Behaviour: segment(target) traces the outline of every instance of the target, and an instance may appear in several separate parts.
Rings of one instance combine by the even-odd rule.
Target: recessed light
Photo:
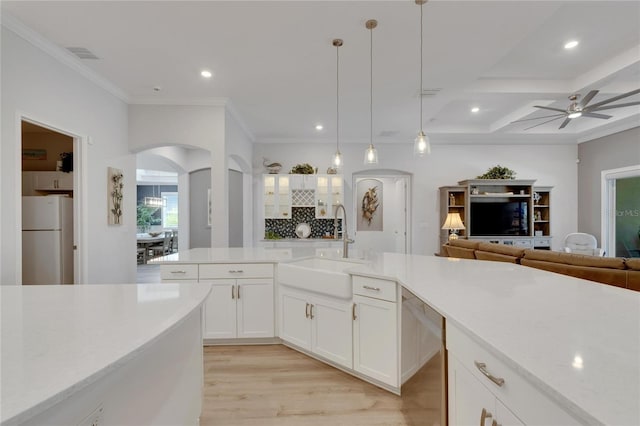
[[[323,125],[319,124],[318,123],[315,127],[315,129],[319,131],[322,130],[323,130]]]
[[[207,70],[202,70],[200,74],[201,74],[202,77],[207,78],[211,78],[212,76],[212,75],[211,71]]]
[[[471,112],[474,113],[480,112],[478,111],[480,110],[479,107],[473,107],[472,109],[471,107]]]
[[[568,42],[564,45],[565,50],[566,49],[571,49],[576,47],[579,43],[577,40],[572,40]]]

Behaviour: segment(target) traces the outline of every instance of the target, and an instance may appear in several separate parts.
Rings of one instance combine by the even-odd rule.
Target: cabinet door
[[[235,287],[235,280],[210,280],[205,282],[212,284],[212,290],[205,303],[204,316],[205,320],[204,329],[204,338],[219,339],[236,337],[236,310]]]
[[[310,299],[312,304],[310,313],[312,317],[312,338],[311,351],[323,357],[348,368],[352,368],[353,362],[353,354],[352,349],[353,345],[352,332],[352,303],[345,301],[317,298]]]
[[[419,338],[419,332],[418,321],[408,307],[408,303],[412,303],[409,301],[404,301],[402,307],[402,327],[401,331],[402,335],[401,367],[402,377],[401,379],[403,383],[417,371],[419,364],[418,350]]]
[[[449,352],[448,374],[449,392],[449,423],[453,425],[473,425],[490,426],[495,414],[495,397]],[[488,414],[484,416],[485,421],[481,422],[483,410]]]
[[[356,318],[353,322],[354,354],[354,369],[370,377],[395,387],[399,387],[398,366],[398,340],[397,307],[396,303],[371,298],[358,295],[354,295],[355,310]]]
[[[278,175],[277,178],[277,206],[276,218],[282,218],[287,219],[291,218],[291,197],[290,176],[282,176]]]
[[[311,320],[308,316],[310,305],[304,294],[288,290],[281,288],[280,305],[280,337],[281,339],[305,349],[311,350]]]
[[[253,338],[274,337],[274,331],[273,290],[273,280],[269,279],[244,279],[242,280],[237,280],[237,297],[236,301],[237,311],[237,338]]]
[[[514,413],[509,410],[501,401],[496,399],[496,421],[499,426],[523,426],[524,424],[520,419],[516,417]]]

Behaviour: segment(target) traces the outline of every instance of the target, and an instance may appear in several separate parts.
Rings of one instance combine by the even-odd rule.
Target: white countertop
[[[86,387],[137,355],[144,348],[177,325],[204,302],[210,290],[210,284],[164,284],[132,285],[0,286],[1,320],[1,358],[2,362],[0,412],[0,423],[19,423],[43,411]]]
[[[472,260],[384,253],[370,266],[356,267],[347,271],[353,274],[396,280],[446,318],[467,330],[469,334],[484,343],[496,355],[512,366],[531,382],[588,424],[640,425],[640,293],[513,264]]]
[[[182,251],[169,255],[152,259],[148,263],[171,264],[202,263],[232,263],[236,262],[249,263],[276,263],[301,257],[313,256],[340,257],[343,249],[303,247],[296,247],[294,248],[198,248]]]

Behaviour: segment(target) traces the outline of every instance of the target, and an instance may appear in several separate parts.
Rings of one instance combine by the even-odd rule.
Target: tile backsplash
[[[309,238],[320,238],[328,233],[333,236],[334,230],[334,219],[315,219],[315,208],[311,207],[292,207],[292,219],[265,219],[265,233],[269,231],[273,232],[283,238],[296,238],[295,229],[298,224],[303,223],[307,223],[311,229],[311,234]],[[341,226],[342,220],[338,219],[338,230],[341,231]]]

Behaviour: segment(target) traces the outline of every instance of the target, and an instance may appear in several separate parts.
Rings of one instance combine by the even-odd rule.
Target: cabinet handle
[[[175,271],[170,271],[171,274],[186,274],[186,271],[182,270],[179,270]]]
[[[243,270],[230,270],[227,272],[232,273],[243,273]]]
[[[314,318],[313,311],[314,305],[312,304],[310,304],[310,319],[313,319]]]
[[[488,378],[493,382],[500,387],[504,385],[505,381],[503,378],[496,377],[489,373],[486,367],[486,364],[477,361],[473,361],[476,367],[482,374]]]
[[[380,291],[380,288],[376,287],[373,287],[365,285],[362,287],[369,290],[378,291]]]
[[[305,317],[308,318],[309,318],[309,303],[306,303],[305,312]]]
[[[484,408],[483,407],[481,414],[480,422],[480,426],[485,426],[485,420],[489,418],[492,418],[492,414],[489,412]]]
[[[232,299],[235,299],[235,285],[232,285],[231,289],[231,293]]]
[[[240,299],[240,285],[238,284],[236,284],[236,298],[239,299]]]
[[[356,303],[353,303],[352,308],[352,318],[354,322],[357,318],[356,313]]]

